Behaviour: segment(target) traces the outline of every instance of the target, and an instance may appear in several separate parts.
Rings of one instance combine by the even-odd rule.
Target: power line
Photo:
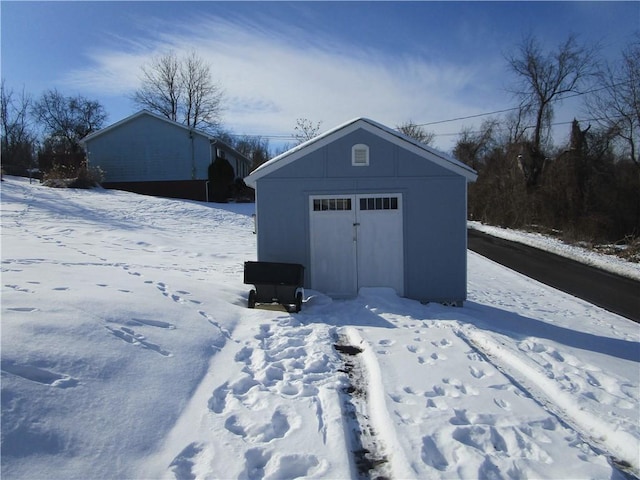
[[[579,123],[605,120],[609,120],[603,116],[598,118],[574,119]],[[434,137],[443,136],[456,136],[460,135],[460,132],[449,132],[447,133],[434,133]],[[552,127],[572,124],[574,120],[569,121],[555,122],[550,124],[549,126]],[[523,131],[530,128],[534,128],[536,125],[527,125],[522,128]],[[483,132],[479,130],[467,132],[474,135]],[[498,130],[502,131],[506,130],[506,127],[498,127]],[[615,118],[622,118],[625,116],[612,117]]]
[[[500,114],[519,110],[523,107],[512,107],[493,111],[481,113],[465,116],[442,120],[416,124],[413,125],[422,127],[454,122],[456,121],[465,120]],[[630,83],[628,81],[602,87],[595,88],[582,92],[578,92],[568,95],[560,97],[554,99],[553,102],[557,102],[565,100],[607,89],[616,87]],[[269,135],[249,134],[228,134],[233,137],[254,137],[277,140],[288,140],[293,141],[297,139],[291,134],[273,134]],[[455,133],[434,133],[434,137],[459,135],[459,131]],[[555,126],[572,123],[572,122],[558,122],[550,125]],[[595,118],[593,119],[577,120],[579,121],[597,121],[602,119]],[[528,126],[524,128],[533,128],[533,126]],[[469,132],[472,133],[480,133],[478,132]]]
[[[522,107],[513,107],[509,108],[466,116],[418,124],[415,126],[428,126],[476,118],[519,110]],[[552,101],[557,102],[596,92],[604,89],[613,88],[630,83],[628,82],[621,82],[617,84],[596,88],[583,92],[578,92],[568,95],[556,98]]]
[[[414,124],[417,126],[428,126],[445,123],[448,123],[456,121],[469,119],[476,118],[484,116],[492,115],[509,112],[510,111],[517,110],[521,107],[513,107],[508,109],[496,110],[496,111],[477,114],[449,119],[418,124]]]

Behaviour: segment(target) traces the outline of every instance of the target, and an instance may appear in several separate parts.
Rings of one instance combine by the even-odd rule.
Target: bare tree
[[[553,116],[553,103],[562,99],[564,95],[578,92],[583,83],[595,72],[595,57],[596,49],[578,45],[576,37],[571,35],[555,51],[545,52],[537,39],[531,36],[525,38],[516,52],[506,57],[510,70],[519,78],[513,92],[520,100],[520,108],[523,114],[533,116],[534,130],[531,146],[531,153],[534,165],[533,172],[541,172],[545,157],[542,150],[545,133],[550,127]],[[539,175],[535,175],[527,181],[530,186],[537,184]]]
[[[503,138],[503,143],[508,144],[514,144],[528,141],[525,109],[521,106],[506,114],[502,122],[504,131]]]
[[[173,51],[161,56],[155,57],[149,64],[142,67],[141,87],[134,93],[133,100],[137,105],[164,116],[173,121],[177,121],[178,110],[178,106],[180,98],[180,88],[179,63],[176,55]]]
[[[453,151],[454,156],[459,160],[470,166],[475,170],[479,170],[480,166],[484,163],[484,158],[488,155],[491,150],[497,146],[497,142],[495,138],[495,133],[498,128],[498,124],[497,120],[490,119],[483,122],[479,131],[475,132],[470,128],[464,128],[461,132]]]
[[[625,144],[628,157],[640,168],[640,113],[640,32],[638,32],[634,40],[622,53],[622,61],[615,65],[607,65],[597,74],[597,87],[587,99],[586,105],[591,116],[597,119],[598,124],[613,137],[617,137]]]
[[[218,127],[222,110],[223,93],[221,87],[213,81],[210,68],[194,51],[183,58],[178,58],[175,52],[170,52],[154,58],[149,64],[142,67],[141,87],[135,92],[132,99],[139,106],[166,117],[171,120],[180,122],[190,127],[208,130],[213,130]]]
[[[104,108],[99,102],[87,99],[81,96],[67,97],[54,89],[46,92],[33,104],[32,113],[36,120],[43,129],[44,139],[38,155],[39,166],[42,172],[49,172],[58,167],[69,168],[72,175],[84,164],[85,159],[83,150],[80,144],[81,139],[101,128],[107,117]]]
[[[184,123],[189,126],[195,127],[203,125],[213,128],[219,125],[223,94],[219,85],[212,81],[210,67],[193,51],[189,56],[185,58],[181,66],[181,81],[184,93],[183,107],[184,111]]]
[[[251,136],[245,135],[235,140],[232,144],[235,149],[252,161],[251,169],[253,170],[270,159],[269,145],[269,141],[259,136]]]
[[[98,102],[79,95],[74,97],[66,97],[58,91],[54,89],[45,92],[34,104],[32,109],[34,117],[44,129],[45,136],[57,143],[59,147],[72,153],[80,152],[80,139],[100,129],[106,120],[107,116],[103,106]]]
[[[395,127],[401,133],[419,142],[429,146],[432,145],[435,138],[435,133],[433,132],[426,131],[423,127],[416,124],[411,120]]]
[[[28,114],[31,107],[31,97],[23,91],[18,95],[11,89],[6,88],[4,79],[2,79],[0,90],[1,151],[3,167],[8,173],[24,175],[28,173],[28,169],[32,167],[34,150],[36,139],[28,120]]]
[[[306,118],[298,118],[296,121],[296,125],[294,128],[293,138],[297,141],[297,145],[303,143],[316,137],[320,129],[321,121],[315,124]]]

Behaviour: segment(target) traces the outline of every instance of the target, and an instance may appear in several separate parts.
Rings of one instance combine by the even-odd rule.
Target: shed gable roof
[[[369,119],[360,117],[345,123],[295,147],[263,164],[252,172],[245,179],[246,184],[255,188],[256,182],[260,179],[316,150],[321,148],[359,129],[363,129],[442,167],[463,176],[470,182],[475,181],[477,177],[477,173],[467,165],[446,154],[419,142],[397,131]]]

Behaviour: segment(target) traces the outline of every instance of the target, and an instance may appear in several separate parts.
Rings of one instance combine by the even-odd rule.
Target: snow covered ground
[[[242,284],[243,261],[256,259],[251,205],[218,205],[153,198],[115,191],[54,190],[6,176],[1,188],[2,240],[1,378],[2,382],[2,477],[7,479],[192,478],[284,479],[289,478],[485,478],[489,479],[574,478],[619,478],[640,473],[640,337],[637,324],[517,274],[473,253],[469,253],[469,299],[462,309],[420,304],[383,289],[368,289],[352,300],[335,301],[315,291],[307,291],[301,314],[290,314],[279,308],[246,309],[247,286]]]

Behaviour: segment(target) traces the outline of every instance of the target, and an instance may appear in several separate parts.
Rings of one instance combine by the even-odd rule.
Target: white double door
[[[391,287],[401,296],[404,292],[403,222],[401,194],[352,194],[354,195],[310,196],[310,248],[311,262],[310,269],[311,287],[334,297],[346,297],[355,296],[361,287]]]

